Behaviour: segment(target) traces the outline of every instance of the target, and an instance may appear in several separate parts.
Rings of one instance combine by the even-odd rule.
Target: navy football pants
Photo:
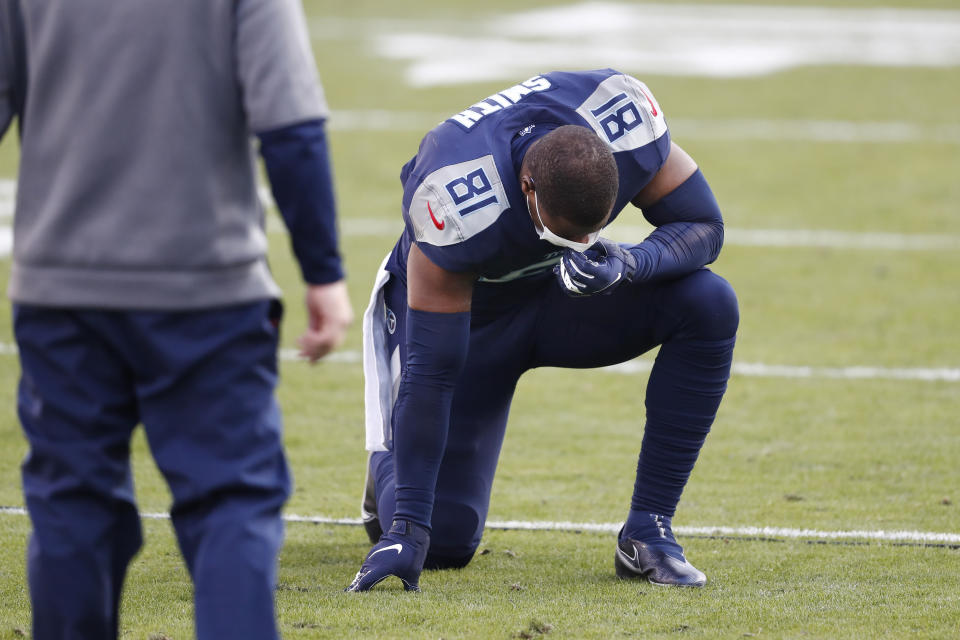
[[[22,368],[17,408],[30,449],[22,468],[24,494],[33,526],[27,554],[28,578],[33,609],[33,631],[35,639],[112,638],[117,636],[119,599],[126,569],[142,542],[129,461],[131,433],[139,421],[143,423],[151,451],[173,494],[172,522],[195,588],[197,638],[277,638],[274,611],[276,560],[283,536],[281,509],[292,487],[281,443],[281,418],[275,399],[278,303],[263,302],[196,312],[120,312],[14,307],[14,326]]]
[[[735,294],[726,280],[703,268],[680,279],[663,283],[622,286],[610,295],[570,299],[552,280],[501,305],[473,309],[467,364],[455,392],[446,451],[439,472],[432,522],[431,546],[426,566],[462,566],[468,562],[479,544],[487,514],[492,484],[515,387],[522,373],[536,367],[594,368],[625,362],[661,344],[645,393],[647,414],[632,507],[672,516],[727,386],[739,316]],[[369,461],[382,522],[395,512],[393,452],[375,452]],[[406,362],[405,334],[406,288],[396,278],[390,278],[384,302],[394,313],[399,324],[388,340],[390,352],[399,343],[401,364]],[[626,398],[592,397],[595,404],[632,401]]]

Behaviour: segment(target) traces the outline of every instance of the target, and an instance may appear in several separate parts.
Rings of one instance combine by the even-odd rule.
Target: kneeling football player
[[[398,576],[408,590],[417,590],[422,568],[462,567],[470,561],[480,541],[486,519],[492,483],[517,381],[526,370],[542,366],[589,368],[621,363],[660,346],[646,389],[646,419],[631,504],[615,550],[616,574],[666,585],[703,586],[706,576],[687,560],[671,529],[671,519],[726,390],[739,317],[736,296],[727,282],[704,267],[716,259],[724,239],[721,212],[704,177],[691,157],[671,141],[662,111],[645,85],[626,74],[610,70],[547,73],[496,93],[443,122],[425,136],[416,155],[402,170],[404,231],[381,268],[364,321],[364,353],[369,461],[364,517],[374,545],[348,591],[365,591],[389,576]],[[599,235],[631,203],[656,228],[638,244],[617,244]]]

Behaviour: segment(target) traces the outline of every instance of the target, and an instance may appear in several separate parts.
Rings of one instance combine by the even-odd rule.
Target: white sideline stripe
[[[680,535],[702,535],[768,537],[797,539],[902,541],[932,543],[960,543],[960,533],[941,533],[937,532],[866,530],[834,531],[774,527],[676,526],[674,532]],[[622,527],[622,523],[601,523],[558,521],[529,521],[510,520],[506,521],[488,521],[485,528],[505,530],[546,531],[583,531],[615,533]],[[294,514],[283,515],[284,522],[357,526],[363,524],[360,518],[336,518],[325,516],[306,516]],[[0,514],[26,516],[26,509],[19,507],[0,507]],[[171,516],[165,512],[144,512],[139,515],[145,519],[168,520]]]
[[[960,382],[960,368],[889,368],[870,366],[824,367],[779,365],[733,362],[731,374],[751,377],[809,379],[876,379],[956,382]],[[627,362],[600,368],[600,370],[610,373],[630,375],[650,372],[653,362],[638,358]],[[349,350],[340,350],[327,356],[319,363],[358,364],[362,362],[362,355],[359,351]],[[293,362],[303,361],[297,349],[285,348],[279,350],[279,357],[282,361]],[[0,355],[14,355],[18,353],[16,344],[0,343]]]

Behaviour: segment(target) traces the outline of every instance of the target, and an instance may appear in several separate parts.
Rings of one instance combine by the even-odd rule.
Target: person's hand
[[[391,527],[372,548],[352,582],[344,591],[357,592],[367,591],[388,577],[395,576],[401,580],[406,591],[420,591],[419,581],[429,545],[429,532],[422,527],[405,520],[394,520]]]
[[[592,247],[581,253],[570,249],[565,250],[558,265],[554,270],[565,292],[573,297],[610,293],[623,282],[632,280],[637,271],[637,259],[626,249],[614,242],[601,237]]]
[[[297,342],[300,349],[300,355],[313,363],[326,355],[344,341],[346,330],[353,321],[353,313],[350,303],[345,282],[341,280],[333,283],[318,285],[308,285],[305,300],[308,317],[308,327]]]

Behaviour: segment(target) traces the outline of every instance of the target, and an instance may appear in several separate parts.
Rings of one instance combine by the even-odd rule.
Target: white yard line
[[[674,118],[669,120],[672,137],[678,140],[741,140],[777,142],[785,141],[829,143],[864,143],[887,144],[912,143],[935,143],[951,145],[960,144],[960,124],[926,124],[910,121],[879,121],[873,122],[830,120],[746,118],[740,119],[714,119]]]
[[[16,192],[16,184],[14,180],[4,178],[0,178],[0,219],[12,217]]]
[[[11,223],[13,215],[16,189],[16,183],[12,180],[0,178],[0,258],[11,254],[13,238]]]
[[[832,531],[762,526],[744,526],[740,527],[722,526],[689,526],[680,525],[672,527],[674,532],[683,535],[738,536],[802,539],[831,540],[857,540],[900,541],[937,543],[960,543],[960,533],[949,533],[906,531],[862,530]],[[617,533],[623,523],[592,523],[537,521],[511,521],[490,521],[485,525],[489,528],[515,530],[583,531],[609,532]]]
[[[867,380],[872,379],[960,382],[960,368],[890,367],[883,367],[859,365],[844,367],[831,367],[782,365],[758,363],[733,362],[732,375],[770,378]],[[630,375],[650,372],[653,362],[638,358],[627,362],[602,368],[604,372]],[[358,351],[338,351],[327,357],[326,362],[342,364],[358,364],[362,362],[362,354]],[[282,349],[280,353],[281,359],[287,361],[296,361],[300,359],[295,349]],[[4,352],[0,344],[0,353]]]
[[[804,540],[866,540],[890,542],[905,542],[939,544],[960,544],[960,533],[926,532],[902,530],[891,531],[879,530],[823,530],[760,526],[680,526],[673,527],[674,533],[682,535],[782,538]],[[617,533],[623,523],[603,523],[556,521],[522,521],[518,520],[498,521],[486,522],[486,528],[505,530],[593,532]],[[286,522],[355,526],[362,525],[362,520],[358,518],[337,518],[320,515],[308,515],[286,514],[283,518]],[[20,507],[0,507],[0,515],[26,516],[26,510]],[[141,518],[165,520],[171,518],[166,512],[145,512],[140,514]]]
[[[948,234],[915,234],[872,231],[860,232],[819,229],[743,229],[726,227],[724,241],[726,246],[740,246],[784,248],[819,248],[865,250],[908,251],[960,251],[960,236]],[[396,237],[402,232],[402,221],[398,216],[394,218],[358,218],[343,215],[339,221],[341,234],[348,237],[375,237],[379,236]],[[616,222],[603,232],[605,236],[620,241],[635,241],[648,235],[653,227]],[[277,214],[267,217],[267,233],[287,233],[286,227]],[[265,208],[275,209],[275,203],[268,187],[261,185],[257,191]]]
[[[748,229],[725,227],[724,245],[775,248],[816,248],[885,251],[960,251],[960,235],[875,232],[860,232],[820,229]],[[638,242],[650,233],[653,227],[618,223],[616,220],[603,234],[618,241]]]
[[[815,379],[880,380],[908,380],[930,382],[960,382],[960,368],[896,368],[858,365],[846,367],[823,367],[734,362],[732,368],[732,374],[740,376],[770,378]],[[639,358],[623,363],[599,369],[608,373],[630,375],[647,373],[651,370],[653,362]],[[320,364],[362,364],[361,351],[342,350],[333,353],[322,360]],[[297,349],[286,348],[279,351],[280,360],[290,362],[302,362]],[[0,355],[17,355],[17,349],[15,344],[0,343]]]
[[[725,244],[744,246],[769,247],[796,247],[903,251],[960,250],[960,236],[947,234],[912,234],[877,232],[855,232],[830,230],[776,229],[750,229],[728,228],[725,231]]]
[[[781,365],[758,363],[733,362],[731,374],[740,376],[772,378],[815,379],[845,379],[849,380],[872,379],[960,382],[960,368],[896,368],[869,366],[828,367]],[[636,359],[627,362],[603,368],[610,373],[630,374],[646,373],[652,369],[652,361]]]
[[[960,64],[960,11],[878,8],[783,7],[762,5],[598,2],[594,1],[484,16],[479,15],[458,25],[421,16],[410,20],[357,21],[347,37],[364,39],[376,55],[405,64],[404,80],[411,86],[427,87],[488,81],[507,81],[551,69],[617,68],[641,76],[658,75],[730,78],[759,76],[807,66],[951,67]],[[320,18],[312,22],[317,39],[336,37]]]
[[[960,251],[960,235],[946,234],[925,234],[874,232],[860,232],[820,229],[747,229],[726,227],[724,241],[725,246],[736,246],[782,248],[816,248],[885,251]],[[340,223],[341,234],[346,237],[399,237],[403,227],[399,216],[393,219],[381,218],[354,218],[342,216]],[[650,233],[653,227],[615,222],[603,232],[605,237],[620,241],[639,241]],[[287,234],[284,224],[277,216],[269,216],[267,228],[268,233]]]

